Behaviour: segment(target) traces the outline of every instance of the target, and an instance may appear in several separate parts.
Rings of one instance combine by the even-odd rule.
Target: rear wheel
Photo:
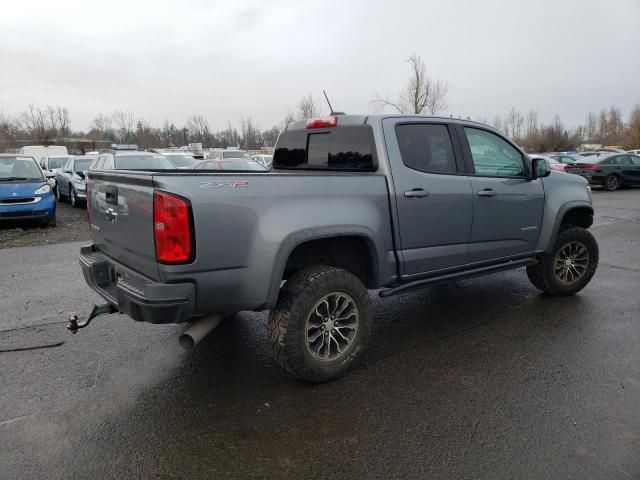
[[[617,190],[620,186],[620,180],[618,176],[614,174],[611,174],[606,177],[604,185],[604,189],[608,191],[612,191]]]
[[[550,295],[559,296],[573,295],[584,288],[590,281],[594,274],[597,267],[599,252],[596,240],[588,230],[578,227],[570,227],[560,232],[552,249],[539,257],[537,264],[527,267],[527,274],[532,284],[537,288]]]
[[[306,268],[292,276],[281,289],[277,305],[270,313],[268,327],[272,351],[277,362],[297,378],[312,382],[323,382],[335,379],[349,367],[361,352],[367,341],[371,326],[370,299],[366,288],[358,278],[343,269],[320,265]]]

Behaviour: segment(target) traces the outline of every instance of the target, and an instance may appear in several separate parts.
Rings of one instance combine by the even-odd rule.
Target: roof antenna
[[[323,88],[323,93],[328,104],[330,108],[330,115],[343,115],[346,113],[342,112],[338,112],[334,111],[331,104],[327,94],[326,93],[326,92]]]

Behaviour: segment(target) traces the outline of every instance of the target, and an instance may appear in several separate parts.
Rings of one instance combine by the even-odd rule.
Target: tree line
[[[302,96],[293,111],[289,110],[281,123],[262,131],[250,116],[242,117],[236,127],[229,122],[224,130],[212,131],[205,116],[199,114],[190,116],[184,125],[177,125],[167,120],[160,126],[153,126],[145,119],[129,111],[118,110],[108,114],[98,113],[87,132],[71,130],[68,108],[58,106],[29,106],[26,110],[15,116],[3,115],[0,109],[0,149],[15,148],[19,142],[27,141],[37,144],[53,143],[67,137],[85,138],[96,141],[107,141],[137,145],[142,148],[178,146],[201,142],[204,148],[238,147],[248,150],[257,150],[264,146],[272,147],[283,128],[293,121],[319,116],[321,111],[312,94]],[[497,115],[491,120],[484,118],[476,119],[501,131],[528,151],[543,152],[573,150],[584,144],[597,144],[640,149],[640,104],[635,104],[626,120],[618,107],[612,106],[597,113],[589,113],[584,123],[569,129],[557,114],[549,123],[541,122],[535,109],[524,114],[514,107],[504,116]],[[448,82],[428,76],[423,59],[415,53],[407,59],[410,73],[404,86],[395,97],[376,93],[371,103],[380,111],[391,109],[394,113],[411,114],[439,114],[447,109]]]

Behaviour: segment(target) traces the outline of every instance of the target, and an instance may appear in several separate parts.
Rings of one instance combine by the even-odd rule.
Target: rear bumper
[[[126,268],[118,264],[92,246],[81,247],[79,260],[85,280],[90,287],[121,312],[126,314],[137,321],[159,324],[170,323],[182,323],[190,321],[193,315],[195,303],[195,286],[190,283],[165,284],[156,282]]]

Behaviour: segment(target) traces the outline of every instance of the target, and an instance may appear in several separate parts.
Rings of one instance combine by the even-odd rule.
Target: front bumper
[[[193,315],[195,303],[195,286],[190,283],[165,284],[153,281],[119,264],[100,252],[95,246],[91,245],[81,248],[79,260],[86,283],[120,312],[125,313],[137,321],[159,324],[170,323],[182,323],[190,321]]]
[[[51,193],[44,196],[33,196],[34,200],[28,203],[10,204],[0,203],[0,220],[43,220],[55,214],[56,207],[55,198]]]

